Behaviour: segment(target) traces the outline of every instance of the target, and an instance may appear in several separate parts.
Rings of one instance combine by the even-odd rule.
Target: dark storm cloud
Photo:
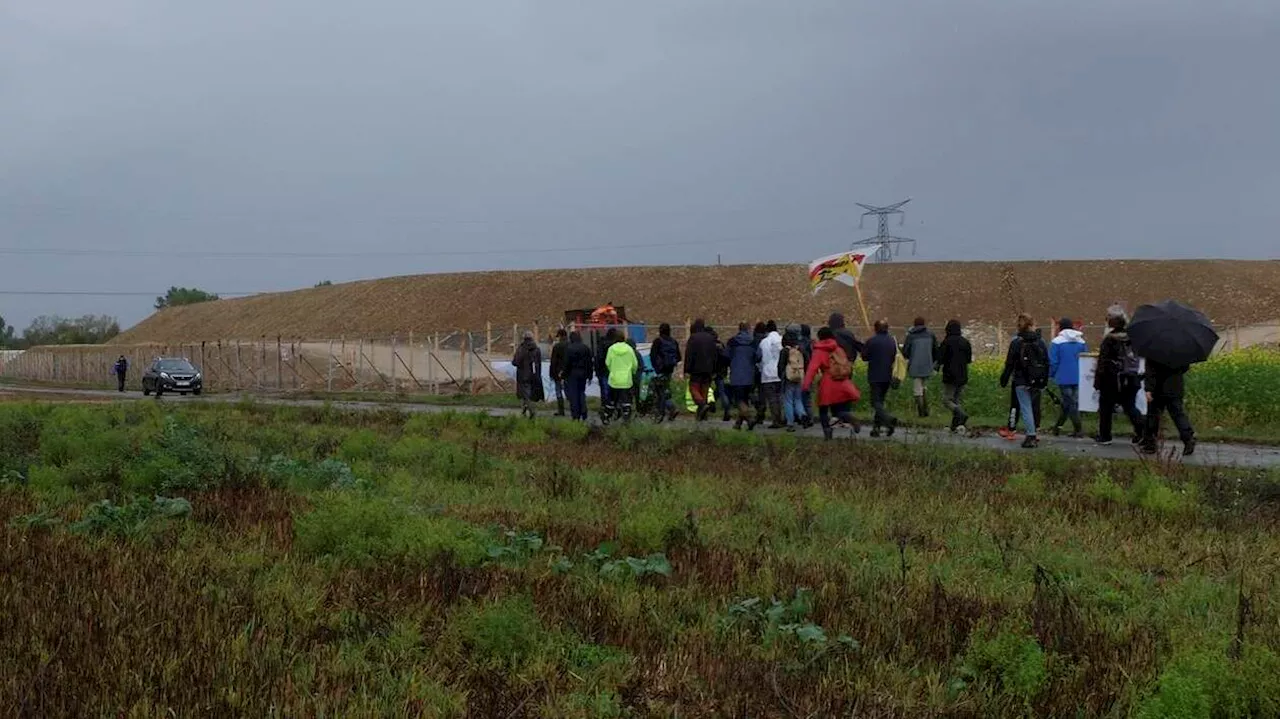
[[[802,261],[862,236],[852,201],[886,203],[915,196],[903,233],[919,237],[924,258],[1274,257],[1280,172],[1276,165],[1280,95],[1271,76],[1280,63],[1280,4],[1272,2],[799,2],[716,0],[649,2],[281,2],[175,3],[152,0],[97,0],[65,3],[8,3],[0,13],[0,247],[267,252],[511,251],[507,254],[351,259],[210,259],[180,262],[160,256],[58,257],[0,254],[0,289],[158,290],[177,283],[224,291],[274,289],[379,275],[481,268],[699,262]],[[20,323],[41,312],[110,312],[129,323],[147,312],[146,298],[98,299],[0,296],[0,314]],[[603,246],[620,249],[546,254],[521,249]],[[636,246],[685,240],[703,243],[683,249]]]

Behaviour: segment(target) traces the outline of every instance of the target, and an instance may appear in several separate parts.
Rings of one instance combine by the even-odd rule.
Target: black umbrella
[[[1128,326],[1128,332],[1134,352],[1137,356],[1173,367],[1180,367],[1207,360],[1217,343],[1219,337],[1208,318],[1199,311],[1172,300],[1140,306]]]

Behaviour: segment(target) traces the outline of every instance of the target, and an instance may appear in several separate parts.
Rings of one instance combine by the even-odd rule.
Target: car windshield
[[[163,360],[158,363],[157,370],[164,372],[194,372],[194,368],[187,360]]]

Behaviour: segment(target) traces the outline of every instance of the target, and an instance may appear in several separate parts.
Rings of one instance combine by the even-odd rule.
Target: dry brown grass
[[[170,309],[157,313],[117,338],[119,344],[285,336],[294,338],[379,337],[461,329],[482,330],[487,322],[509,331],[511,324],[553,326],[568,308],[592,306],[610,301],[625,305],[631,317],[653,324],[701,316],[720,324],[769,317],[820,324],[831,310],[843,310],[853,321],[857,313],[853,291],[838,285],[815,297],[808,293],[804,267],[796,265],[745,265],[614,268],[414,275],[298,290]],[[869,266],[863,290],[872,312],[901,326],[920,314],[939,326],[948,318],[1009,325],[1021,310],[1046,320],[1064,315],[1101,324],[1106,306],[1119,300],[1129,306],[1172,297],[1194,304],[1222,324],[1272,321],[1280,317],[1280,261],[1097,261],[904,263]]]

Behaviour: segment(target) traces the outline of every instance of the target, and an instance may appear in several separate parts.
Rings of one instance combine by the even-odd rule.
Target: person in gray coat
[[[901,351],[907,362],[907,375],[911,380],[919,417],[927,417],[929,413],[926,394],[927,381],[933,374],[939,355],[939,347],[936,337],[926,326],[926,320],[922,317],[917,317],[905,337]]]

